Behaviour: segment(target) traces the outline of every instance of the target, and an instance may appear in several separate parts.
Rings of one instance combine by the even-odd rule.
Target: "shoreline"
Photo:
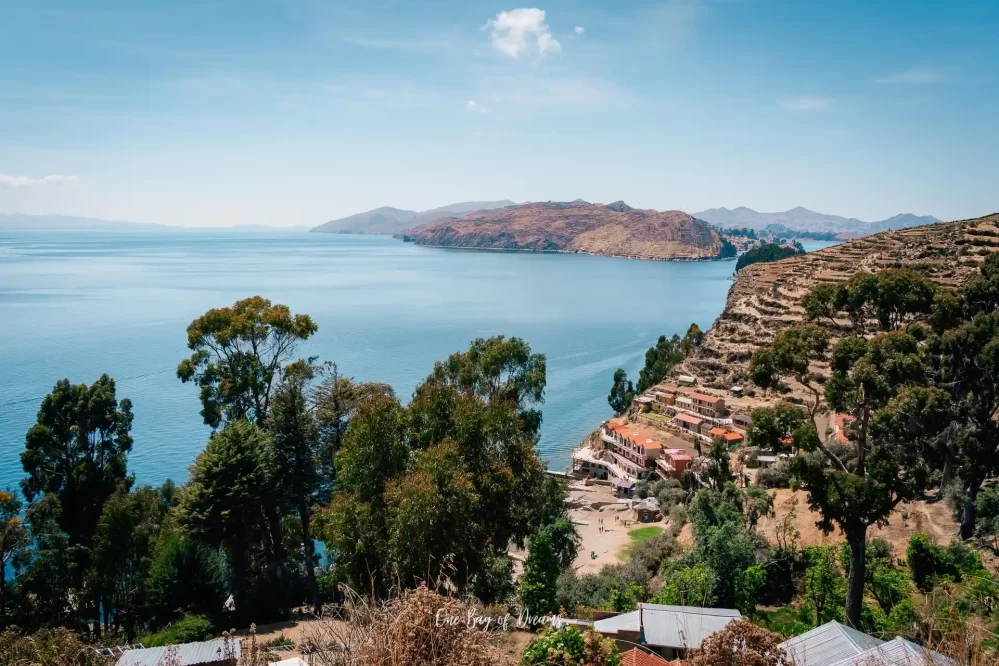
[[[411,243],[416,246],[439,249],[469,251],[482,251],[520,253],[551,254],[580,255],[595,256],[646,261],[679,262],[688,263],[722,261],[735,261],[737,257],[661,257],[593,252],[578,250],[539,250],[528,248],[506,248],[440,245],[419,242],[396,235],[392,236],[406,243]]]

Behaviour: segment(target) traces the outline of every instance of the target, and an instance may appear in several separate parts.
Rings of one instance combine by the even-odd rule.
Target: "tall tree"
[[[138,629],[148,615],[146,588],[150,558],[164,517],[168,508],[158,491],[147,485],[130,492],[121,487],[106,503],[95,534],[92,581],[100,590],[105,631],[121,631],[130,639],[134,638]]]
[[[183,382],[194,381],[199,387],[203,421],[214,429],[223,423],[245,418],[261,426],[265,423],[274,386],[279,381],[282,367],[292,360],[296,345],[314,334],[319,328],[308,315],[292,315],[288,307],[254,295],[229,307],[213,309],[193,321],[187,328],[188,346],[194,353],[178,365],[177,375]]]
[[[307,383],[314,375],[308,364],[299,364],[287,373],[274,394],[267,423],[275,466],[275,482],[280,492],[297,512],[301,525],[304,566],[314,612],[320,612],[321,602],[315,572],[315,551],[312,533],[312,507],[318,498],[321,482],[321,449],[317,421],[307,402]]]
[[[757,447],[761,450],[769,450],[775,454],[786,453],[794,443],[793,438],[809,420],[808,415],[798,406],[786,401],[782,401],[771,407],[763,407],[752,410],[750,422],[747,431],[747,442],[750,446]]]
[[[829,334],[824,328],[814,325],[801,325],[794,328],[784,330],[777,334],[770,345],[757,350],[751,358],[750,371],[753,383],[762,388],[780,391],[786,390],[786,380],[793,379],[810,392],[813,398],[808,407],[809,416],[813,421],[821,406],[822,394],[811,367],[811,363],[825,359],[829,344]]]
[[[631,381],[628,380],[627,375],[624,369],[618,368],[614,374],[612,386],[608,395],[608,403],[614,412],[618,415],[623,414],[628,408],[634,397],[634,387]]]
[[[340,451],[352,417],[363,404],[374,398],[387,398],[395,401],[396,396],[391,386],[383,383],[367,382],[362,383],[341,374],[336,364],[331,362],[321,365],[317,370],[317,380],[308,397],[315,418],[321,450],[319,454],[319,482],[318,499],[323,503],[328,502],[335,476],[334,462],[336,454]]]
[[[244,604],[249,584],[250,554],[261,541],[268,550],[274,547],[269,541],[268,527],[263,506],[269,501],[274,469],[271,448],[266,432],[247,421],[239,420],[212,434],[205,449],[197,458],[190,471],[190,478],[178,507],[180,521],[191,533],[206,543],[225,549],[231,574],[231,585],[237,612],[247,611]]]
[[[336,576],[378,597],[396,583],[412,587],[417,579],[436,576],[444,562],[451,562],[447,575],[462,589],[479,589],[492,574],[498,556],[506,551],[511,541],[522,545],[527,537],[565,514],[564,487],[546,472],[536,450],[541,420],[540,402],[543,398],[545,360],[516,337],[474,341],[468,351],[455,354],[435,365],[434,372],[416,388],[410,405],[403,409],[394,397],[377,396],[366,400],[352,416],[342,446],[335,457],[336,485],[329,507],[316,513],[317,526],[336,563]]]
[[[29,503],[41,495],[55,495],[60,501],[59,527],[69,536],[71,544],[89,548],[106,499],[123,483],[130,486],[131,480],[127,475],[127,457],[133,442],[130,432],[133,418],[130,399],[116,400],[115,381],[105,374],[91,385],[70,384],[68,380],[60,380],[49,395],[42,400],[35,424],[27,431],[25,449],[21,455],[22,465],[28,476],[20,483]]]
[[[975,501],[983,482],[996,468],[999,445],[999,425],[995,422],[999,411],[999,314],[992,313],[977,316],[957,328],[948,331],[930,342],[931,352],[938,370],[937,383],[948,390],[957,402],[960,421],[964,426],[963,432],[954,438],[955,448],[944,452],[948,464],[952,456],[956,458],[956,472],[962,483],[963,505],[961,520],[961,535],[964,540],[973,536],[975,529]]]
[[[884,522],[898,503],[916,498],[929,478],[926,468],[926,449],[911,445],[911,440],[934,441],[947,419],[949,404],[942,392],[910,389],[899,391],[925,382],[926,368],[916,340],[908,334],[894,332],[867,339],[856,337],[841,339],[831,354],[832,375],[825,384],[825,399],[832,410],[851,413],[856,419],[853,433],[856,458],[846,462],[823,443],[815,423],[806,425],[794,440],[804,451],[820,449],[822,457],[797,456],[794,467],[809,491],[809,503],[822,517],[819,526],[830,531],[835,523],[842,530],[851,549],[851,566],[847,592],[846,617],[850,625],[859,628],[864,586],[866,534],[871,525]],[[821,405],[821,394],[814,375],[808,369],[810,360],[822,358],[826,340],[816,327],[790,330],[778,335],[770,347],[759,350],[751,361],[755,383],[766,388],[780,387],[782,377],[793,376],[815,396],[809,412],[814,421]],[[898,433],[885,428],[875,437],[869,432],[879,410],[892,415],[909,408],[911,420],[899,424],[910,437],[910,445],[898,440]]]
[[[7,627],[7,583],[8,563],[26,548],[30,543],[30,536],[21,519],[22,502],[12,491],[0,491],[0,632]]]
[[[518,594],[527,612],[536,617],[557,612],[556,587],[557,580],[561,572],[557,554],[554,550],[549,532],[541,530],[530,539],[528,556],[524,566],[524,571],[520,579]]]

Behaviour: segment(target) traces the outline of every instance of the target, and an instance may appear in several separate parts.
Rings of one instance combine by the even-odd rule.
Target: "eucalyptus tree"
[[[287,305],[275,304],[259,295],[237,301],[233,306],[213,309],[193,321],[187,328],[188,348],[194,352],[177,366],[177,376],[184,382],[193,381],[199,387],[203,421],[214,429],[226,422],[247,419],[262,427],[265,423],[274,387],[280,380],[283,367],[292,361],[297,344],[313,335],[319,328],[307,314],[293,315]]]

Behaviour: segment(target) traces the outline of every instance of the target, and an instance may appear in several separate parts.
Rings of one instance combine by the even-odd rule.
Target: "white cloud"
[[[576,26],[574,29],[574,33],[577,35],[581,35],[585,32],[585,28],[581,26]]]
[[[944,75],[942,71],[933,68],[917,67],[876,79],[877,83],[890,85],[899,84],[931,84],[940,82],[944,79]]]
[[[480,113],[483,114],[488,113],[487,109],[474,100],[468,100],[466,103],[466,109],[470,112]]]
[[[795,111],[822,111],[828,108],[831,102],[827,99],[814,97],[800,97],[794,99],[786,100],[781,103],[782,107],[788,110]]]
[[[68,175],[54,174],[35,179],[24,176],[16,176],[0,173],[0,186],[15,188],[19,188],[40,185],[61,185],[78,182],[80,177],[73,175]]]
[[[546,11],[535,8],[523,8],[499,12],[494,19],[490,19],[483,28],[490,30],[490,38],[493,48],[505,55],[514,58],[533,53],[543,56],[549,53],[555,53],[561,51],[561,44],[553,37],[549,26],[545,21]]]

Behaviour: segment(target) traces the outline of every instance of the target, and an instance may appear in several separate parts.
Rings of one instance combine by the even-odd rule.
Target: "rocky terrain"
[[[718,258],[723,245],[720,236],[706,223],[680,211],[660,211],[635,209],[622,202],[606,205],[577,202],[530,203],[489,212],[474,213],[459,219],[442,219],[406,232],[403,238],[421,245],[458,248],[585,253],[657,260],[701,260]]]
[[[884,232],[778,262],[753,264],[740,271],[728,295],[726,306],[695,353],[671,372],[671,377],[683,374],[695,375],[703,386],[726,389],[737,384],[748,384],[748,362],[753,351],[771,340],[777,331],[803,321],[804,313],[799,301],[819,283],[841,283],[860,270],[875,272],[887,268],[908,267],[922,272],[944,288],[960,287],[971,272],[975,271],[985,255],[999,250],[999,213],[987,217]]]

